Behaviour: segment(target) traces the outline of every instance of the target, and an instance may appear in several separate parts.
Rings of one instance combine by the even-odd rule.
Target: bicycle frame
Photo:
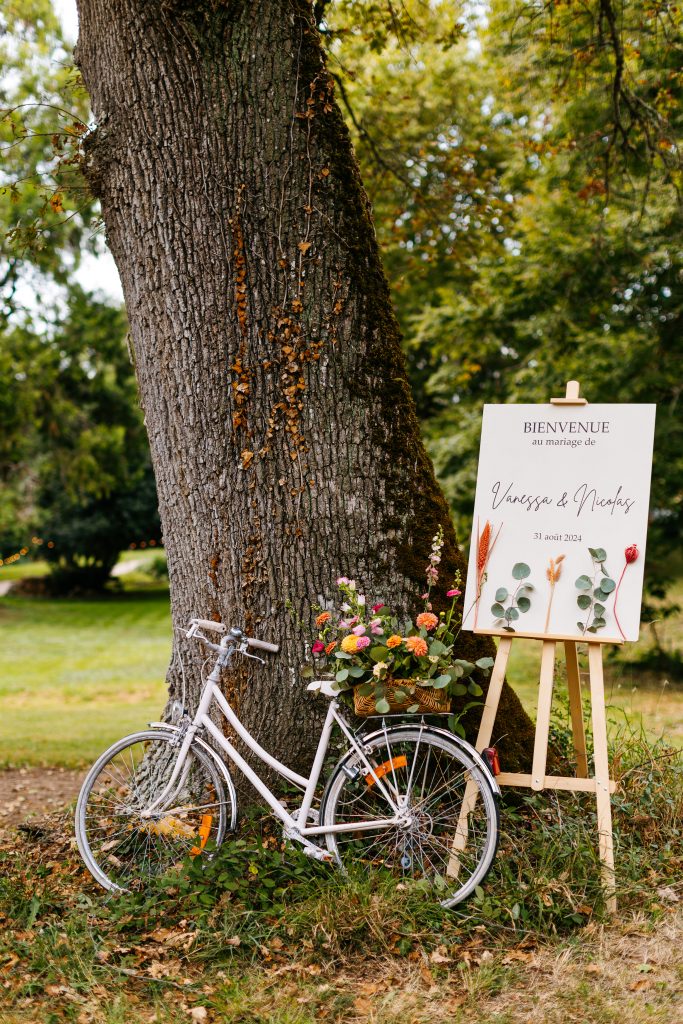
[[[220,653],[204,686],[196,714],[184,733],[177,759],[168,783],[157,799],[143,813],[143,817],[151,817],[159,808],[169,814],[168,801],[180,791],[189,771],[188,753],[197,732],[202,729],[209,733],[218,745],[266,801],[274,813],[284,824],[286,837],[302,840],[305,845],[321,850],[305,838],[337,832],[377,830],[403,822],[405,814],[401,799],[376,772],[344,717],[340,714],[338,701],[330,701],[309,777],[301,776],[270,754],[258,743],[241,722],[220,689],[219,682],[222,669],[226,667],[235,651],[246,653],[239,647],[231,646],[227,637],[218,646],[203,637],[199,637],[209,646]],[[331,734],[335,724],[340,728],[386,800],[394,816],[383,819],[338,825],[307,824],[329,745]],[[304,792],[301,804],[294,813],[289,813],[280,801],[212,720],[209,713],[215,702],[233,730],[256,756],[282,777],[302,788]]]

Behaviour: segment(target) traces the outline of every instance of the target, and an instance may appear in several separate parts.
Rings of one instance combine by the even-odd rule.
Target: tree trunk
[[[101,203],[108,239],[123,282],[140,389],[157,481],[164,540],[168,553],[174,626],[183,626],[191,616],[212,617],[282,645],[281,654],[255,670],[244,665],[227,686],[242,719],[261,741],[299,765],[307,763],[317,731],[319,703],[307,695],[300,676],[307,650],[298,620],[311,621],[313,607],[331,598],[337,574],[356,576],[367,592],[408,611],[418,605],[432,537],[440,524],[445,533],[441,583],[449,584],[457,567],[465,575],[446,503],[422,443],[366,195],[324,60],[309,1],[301,0],[204,0],[198,4],[175,0],[79,0],[80,32],[77,54],[98,126],[86,142],[86,174]],[[531,724],[508,687],[501,708],[506,768],[517,769],[529,746]],[[493,652],[492,641],[463,633],[460,656],[474,658]],[[202,653],[195,651],[190,673],[191,706],[197,698]],[[177,693],[177,674],[169,670],[170,695]]]

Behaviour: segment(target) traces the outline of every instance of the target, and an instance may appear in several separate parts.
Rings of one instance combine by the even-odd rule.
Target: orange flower
[[[327,656],[328,655],[334,650],[337,645],[337,641],[333,641],[333,642],[328,643],[325,648],[325,652]]]
[[[408,650],[412,652],[415,656],[419,657],[427,655],[428,649],[426,641],[422,638],[418,636],[411,636],[405,639],[405,643]]]
[[[417,615],[416,622],[418,628],[424,628],[428,631],[435,629],[438,624],[438,617],[434,614],[430,612],[424,612]]]
[[[390,636],[386,642],[386,646],[391,649],[396,647],[400,645],[403,641],[402,637],[396,634]]]
[[[331,617],[331,613],[328,611],[324,611],[319,614],[315,620],[316,627],[322,627],[325,623],[329,621]]]
[[[354,635],[348,635],[341,641],[341,650],[351,654],[356,653],[357,649],[358,637]]]

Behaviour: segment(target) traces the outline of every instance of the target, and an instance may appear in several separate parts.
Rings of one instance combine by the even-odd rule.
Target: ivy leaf
[[[514,564],[512,571],[512,575],[514,579],[519,580],[525,579],[529,576],[531,571],[529,567],[526,563],[521,562]]]
[[[580,590],[587,590],[591,588],[592,582],[590,578],[586,575],[582,575],[575,581],[575,586]]]

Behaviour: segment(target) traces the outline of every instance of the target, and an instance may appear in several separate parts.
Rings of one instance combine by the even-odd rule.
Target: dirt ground
[[[24,768],[0,771],[0,828],[8,828],[15,827],[31,818],[41,817],[64,808],[76,799],[85,772],[56,768]]]

